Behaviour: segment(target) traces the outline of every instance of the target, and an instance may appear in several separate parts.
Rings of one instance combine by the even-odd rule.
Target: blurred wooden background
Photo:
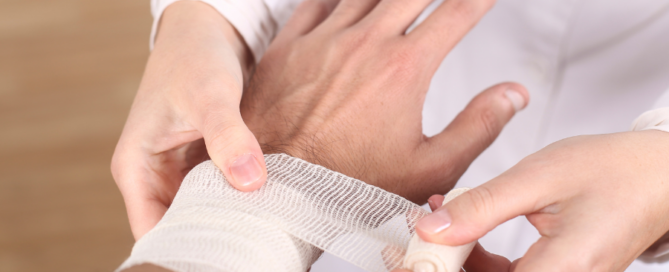
[[[126,218],[124,204],[111,176],[109,166],[111,156],[142,74],[144,64],[148,56],[148,42],[151,20],[148,0],[0,0],[0,271],[112,271],[129,254],[133,241]]]

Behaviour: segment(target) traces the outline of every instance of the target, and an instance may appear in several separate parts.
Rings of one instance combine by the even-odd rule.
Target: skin
[[[444,57],[492,5],[492,1],[447,1],[408,35],[404,32],[431,0],[419,0],[409,3],[402,1],[342,0],[329,17],[319,1],[310,1],[301,6],[272,44],[259,64],[242,100],[241,111],[244,120],[256,137],[265,153],[286,153],[326,167],[400,195],[416,203],[425,203],[432,193],[446,193],[478,155],[492,143],[503,127],[515,113],[514,105],[507,97],[507,92],[512,92],[522,100],[521,108],[529,98],[526,90],[518,84],[504,83],[492,87],[478,95],[443,132],[430,138],[422,134],[421,113],[430,80]]]
[[[424,0],[411,2],[343,0],[329,17],[327,5],[313,1],[305,2],[275,40],[258,66],[238,109],[240,92],[224,91],[228,96],[215,96],[222,90],[242,90],[245,65],[208,70],[206,63],[223,63],[244,58],[243,50],[216,51],[225,40],[230,46],[232,38],[219,39],[199,33],[216,41],[200,49],[201,56],[222,56],[217,62],[204,57],[179,73],[180,66],[164,64],[167,55],[152,54],[145,77],[129,119],[115,156],[113,170],[125,199],[135,234],[138,238],[154,225],[169,205],[182,177],[194,164],[206,158],[201,140],[203,136],[208,153],[228,177],[230,165],[239,154],[229,146],[250,146],[258,160],[262,159],[260,148],[266,153],[286,153],[327,167],[422,203],[433,193],[443,194],[451,188],[473,159],[491,143],[514,114],[514,103],[507,98],[508,90],[519,94],[524,108],[529,98],[523,87],[512,83],[499,84],[481,93],[442,133],[430,138],[421,134],[420,113],[430,79],[446,54],[486,11],[494,1],[447,1],[419,27],[405,36],[405,29],[430,1]],[[422,221],[449,221],[451,226],[440,232],[431,232],[427,223],[419,225],[417,232],[427,241],[450,245],[464,244],[476,240],[498,225],[516,216],[525,215],[543,236],[522,258],[513,262],[487,252],[478,244],[464,268],[468,271],[621,271],[669,229],[669,206],[665,198],[669,190],[666,152],[669,148],[669,141],[664,132],[645,131],[592,136],[580,136],[560,141],[528,157],[507,172],[453,200]],[[156,87],[153,78],[165,78],[165,67],[171,67],[174,80],[196,68],[203,72],[174,86],[187,86],[199,81],[197,92],[186,88]],[[229,128],[209,139],[206,132],[220,127],[234,127],[255,138],[247,144],[218,144],[217,139],[228,139]],[[175,60],[192,59],[192,47],[180,46],[183,41],[202,42],[201,36],[190,40],[178,35],[172,40],[175,48],[162,51],[171,53],[182,47],[184,57]],[[170,15],[166,13],[156,47],[168,44]],[[147,117],[155,116],[159,129],[145,129]],[[238,125],[210,125],[235,116]],[[164,125],[164,116],[170,116],[178,125]],[[231,179],[233,186],[243,190],[253,190],[257,184],[241,188]],[[212,74],[230,77],[212,82]],[[187,159],[190,154],[201,154],[197,159]],[[157,208],[146,208],[146,203],[153,203]],[[194,18],[183,17],[182,25]],[[197,31],[184,31],[183,35],[190,35]],[[206,116],[198,122],[194,116]]]
[[[285,153],[314,162],[404,196],[417,203],[425,203],[431,193],[449,191],[471,162],[494,140],[518,109],[523,108],[529,99],[527,91],[516,83],[501,83],[480,93],[442,133],[430,138],[422,134],[421,119],[422,106],[432,76],[445,56],[494,3],[488,0],[447,1],[409,35],[404,32],[431,0],[404,1],[342,0],[330,15],[327,5],[319,1],[305,1],[274,41],[257,67],[241,102],[241,115],[265,153]],[[140,180],[118,183],[125,196],[135,194],[133,186],[148,183]],[[162,215],[178,186],[175,181],[169,194],[157,215]],[[132,121],[133,112],[126,127],[129,134],[140,126],[139,121]],[[144,103],[143,90],[152,88],[141,87],[135,104]],[[132,198],[127,196],[126,201],[131,219],[133,215]],[[200,132],[188,130],[191,136],[190,140],[201,138]],[[188,98],[178,100],[168,100],[163,103],[180,105]],[[154,51],[147,67],[147,78],[153,67]],[[173,180],[181,179],[185,171],[181,171]],[[138,112],[148,105],[133,106]],[[160,188],[164,183],[156,182],[150,185]],[[146,231],[145,227],[135,236],[139,237]],[[123,136],[118,146],[126,142]],[[510,101],[509,93],[517,99]]]
[[[207,159],[211,158],[236,188],[245,191],[257,189],[266,177],[262,152],[255,138],[243,122],[239,111],[242,89],[253,65],[250,53],[233,27],[213,8],[201,2],[191,1],[179,1],[169,6],[163,15],[154,49],[148,61],[143,78],[112,159],[111,171],[124,199],[132,231],[137,240],[160,220],[171,203],[184,177],[194,166]],[[251,154],[255,156],[260,174],[256,183],[240,185],[230,173],[230,165],[243,154]]]
[[[669,158],[665,155],[669,148],[669,137],[665,131],[643,131],[573,137],[556,142],[522,160],[518,164],[494,179],[463,194],[418,223],[417,232],[426,241],[450,245],[458,245],[477,240],[498,225],[512,218],[524,215],[542,236],[526,253],[523,257],[513,262],[500,257],[478,256],[478,263],[496,264],[489,268],[473,271],[623,271],[641,254],[669,230],[669,202],[666,197],[669,193]],[[435,219],[442,220],[447,217],[452,224],[443,231],[434,233],[427,228],[425,223]],[[430,202],[439,202],[438,197],[434,196]]]

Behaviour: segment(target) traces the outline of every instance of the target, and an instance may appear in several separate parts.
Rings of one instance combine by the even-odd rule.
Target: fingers
[[[423,49],[420,51],[430,55],[426,58],[433,60],[431,65],[433,69],[436,69],[446,55],[494,4],[495,0],[445,0],[436,10],[410,33],[407,36],[412,43],[416,43]]]
[[[541,177],[535,176],[533,172],[526,172],[513,168],[494,179],[478,187],[472,189],[457,197],[431,214],[421,219],[416,226],[416,231],[422,239],[430,242],[454,246],[465,244],[477,240],[499,225],[518,216],[534,213],[555,202],[557,198],[561,197],[560,194],[542,187],[545,182],[541,181]]]
[[[432,211],[434,211],[442,206],[443,200],[444,202],[445,196],[443,195],[433,195],[428,199],[428,203]]]
[[[168,208],[165,204],[158,200],[144,199],[137,199],[137,201],[128,200],[126,204],[127,207],[128,217],[131,224],[131,229],[135,240],[139,240],[144,235],[152,229],[162,219]]]
[[[207,115],[202,132],[207,148],[207,152],[213,161],[223,173],[232,186],[241,191],[253,191],[261,187],[265,182],[267,176],[264,157],[260,147],[255,137],[247,127],[243,121],[239,112],[231,111],[222,112],[218,111],[205,111]]]
[[[502,256],[494,254],[488,252],[477,242],[464,265],[465,271],[470,272],[505,272],[510,271],[511,263],[509,260]],[[445,197],[442,195],[433,195],[427,200],[433,212],[434,211],[441,207]]]
[[[178,187],[180,180],[177,181],[173,176],[165,177],[161,177],[148,170],[146,166],[151,164],[143,154],[134,150],[129,150],[118,151],[122,148],[118,147],[112,159],[112,165],[111,169],[115,180],[123,196],[132,232],[135,239],[138,240],[155,226],[165,213]],[[164,184],[163,188],[159,188],[160,184]],[[180,176],[177,172],[175,176]]]
[[[295,10],[292,16],[277,36],[274,42],[278,44],[284,44],[308,33],[325,20],[332,11],[336,5],[337,0],[306,0],[299,5]]]
[[[364,26],[372,26],[370,25],[380,26],[376,29],[382,30],[386,35],[400,35],[405,33],[408,28],[432,1],[433,0],[414,0],[410,1],[402,0],[385,0],[380,2],[372,12],[359,23]]]
[[[513,83],[503,83],[494,86],[477,95],[467,106],[449,125],[445,130],[426,141],[426,146],[421,157],[426,160],[422,165],[431,165],[440,169],[454,169],[450,174],[460,174],[464,172],[471,162],[493,142],[505,126],[517,112],[527,105],[529,98],[529,94],[523,86]]]
[[[468,258],[464,265],[465,270],[468,272],[506,272],[510,271],[511,263],[509,260],[502,256],[497,255],[486,251],[479,243],[477,243]]]
[[[358,22],[370,12],[377,4],[381,0],[341,0],[332,13],[323,24],[324,29],[328,32],[334,32],[348,27]]]

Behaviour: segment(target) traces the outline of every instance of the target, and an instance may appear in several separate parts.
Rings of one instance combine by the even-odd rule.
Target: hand
[[[477,242],[465,263],[463,266],[464,270],[459,271],[474,272],[503,271],[508,271],[500,269],[500,267],[505,269],[509,267],[510,262],[506,258],[488,252]],[[442,206],[445,196],[443,195],[434,195],[429,198],[428,202],[429,206],[433,212]],[[391,272],[411,272],[410,270],[400,269],[396,269]]]
[[[669,133],[658,131],[640,131],[591,136],[579,136],[559,141],[526,158],[498,177],[460,196],[417,223],[417,233],[426,241],[450,245],[464,244],[478,239],[501,223],[523,214],[542,236],[523,257],[512,264],[508,260],[480,257],[477,262],[488,269],[471,269],[478,271],[622,271],[654,242],[669,230],[669,203],[666,198],[669,193],[669,155]],[[451,224],[440,232],[434,229]]]
[[[286,153],[332,169],[401,195],[417,203],[424,203],[430,194],[447,192],[469,165],[496,137],[518,109],[524,108],[529,98],[526,90],[518,84],[506,83],[494,86],[477,96],[457,118],[440,134],[430,138],[422,135],[421,118],[422,107],[431,78],[445,56],[490,7],[494,0],[453,0],[444,2],[435,12],[409,34],[404,34],[408,27],[431,0],[399,1],[342,0],[329,17],[318,1],[308,1],[301,5],[270,47],[260,63],[242,100],[242,116],[259,141],[265,153]]]
[[[264,183],[266,175],[262,151],[253,135],[244,124],[239,111],[245,72],[251,68],[253,61],[241,38],[227,21],[216,11],[205,3],[193,1],[179,1],[169,6],[163,15],[155,47],[148,62],[144,76],[112,160],[112,173],[124,198],[134,236],[138,239],[159,221],[171,203],[184,177],[191,168],[210,157],[237,189],[247,191],[256,189]]]

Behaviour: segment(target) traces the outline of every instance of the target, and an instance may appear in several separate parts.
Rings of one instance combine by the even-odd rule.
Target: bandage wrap
[[[126,260],[119,270],[143,263],[152,263],[176,271],[306,271],[324,250],[369,271],[388,271],[401,267],[417,220],[428,214],[419,206],[401,197],[347,176],[287,155],[265,155],[268,172],[267,184],[255,192],[241,192],[231,187],[219,169],[210,161],[200,164],[188,174],[170,208],[158,225],[138,241],[133,249],[131,257]]]
[[[418,235],[414,235],[410,242],[404,261],[404,267],[410,269],[414,272],[458,272],[475,246],[476,242],[471,243],[459,246],[452,246],[440,245],[427,242],[421,239]],[[468,188],[459,188],[451,191],[447,194],[442,204],[444,205],[453,199],[469,190]]]

